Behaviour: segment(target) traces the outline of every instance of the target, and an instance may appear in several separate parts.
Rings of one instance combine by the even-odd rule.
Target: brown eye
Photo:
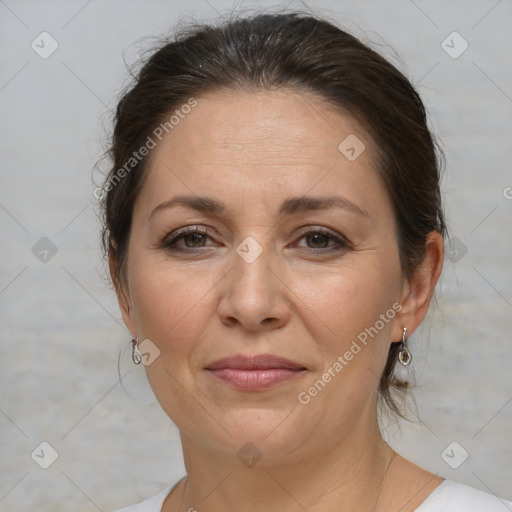
[[[175,240],[177,240],[181,239],[185,241],[185,246],[190,247],[191,246],[187,243],[187,239],[192,245],[192,247],[200,246],[201,241],[204,242],[205,236],[203,233],[195,232],[191,233],[182,235]]]
[[[315,233],[307,235],[306,235],[305,239],[312,243],[314,247],[312,248],[325,248],[329,242],[330,237],[326,235],[323,233]]]
[[[316,230],[311,230],[303,234],[300,238],[306,240],[307,249],[316,250],[339,250],[346,249],[351,245],[341,237],[335,235],[329,231],[314,229]]]
[[[199,249],[207,246],[205,245],[206,239],[210,238],[208,229],[187,228],[177,232],[172,236],[166,236],[160,244],[160,248],[164,248],[170,251],[177,252],[194,252],[195,249]],[[183,240],[184,244],[180,245],[177,244]]]

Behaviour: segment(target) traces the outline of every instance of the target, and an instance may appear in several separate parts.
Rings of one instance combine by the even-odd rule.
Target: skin
[[[151,340],[161,352],[145,369],[151,386],[161,406],[180,430],[187,476],[166,499],[162,510],[234,511],[243,508],[253,511],[414,510],[441,481],[437,477],[395,454],[379,433],[376,412],[378,384],[391,342],[401,340],[403,326],[410,336],[425,317],[443,261],[443,238],[436,232],[429,235],[425,260],[409,282],[403,277],[396,238],[396,225],[389,197],[375,169],[375,153],[372,140],[352,118],[335,111],[314,94],[282,90],[253,92],[216,91],[197,98],[198,104],[150,153],[145,184],[135,203],[124,284],[116,287],[123,318],[132,335]],[[213,376],[205,367],[219,358],[237,354],[271,353],[300,362],[308,370],[266,391],[240,391]],[[309,389],[366,328],[371,326],[396,303],[401,309],[306,406],[299,402],[297,394]],[[335,195],[353,203],[364,215],[349,208],[332,208],[279,216],[280,205],[290,197],[322,197]],[[226,203],[225,213],[200,212],[184,206],[153,209],[177,195],[206,196]],[[184,226],[208,228],[209,235],[184,237],[173,244],[189,252],[175,252],[159,243]],[[337,147],[350,134],[356,134],[367,148],[355,161],[349,161]],[[250,235],[264,251],[249,264],[235,250]],[[263,456],[252,468],[242,464],[236,454],[250,441]],[[343,246],[328,235],[349,240]],[[327,236],[314,236],[318,229],[329,231]]]

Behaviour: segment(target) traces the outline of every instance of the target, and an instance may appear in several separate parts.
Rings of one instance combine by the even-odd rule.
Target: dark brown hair
[[[221,89],[249,90],[283,88],[313,92],[333,106],[352,116],[370,134],[378,153],[377,168],[392,202],[397,223],[397,240],[403,274],[409,279],[424,257],[427,235],[433,230],[445,235],[445,226],[439,185],[443,156],[427,125],[426,113],[421,99],[407,78],[383,57],[354,37],[327,21],[308,14],[292,12],[236,18],[217,26],[202,25],[186,30],[172,40],[166,39],[152,52],[118,103],[109,155],[113,164],[105,181],[101,201],[103,221],[102,241],[104,253],[115,262],[115,271],[110,273],[116,288],[122,287],[134,202],[142,186],[147,157],[140,158],[127,169],[126,164],[160,124],[167,122],[173,110],[204,93]],[[394,411],[400,414],[392,391],[403,391],[408,385],[393,378],[393,369],[398,357],[399,343],[392,343],[379,388],[381,398]]]

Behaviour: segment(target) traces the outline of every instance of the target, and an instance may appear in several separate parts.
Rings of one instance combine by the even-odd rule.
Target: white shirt
[[[478,490],[466,485],[457,483],[450,480],[444,480],[428,497],[416,510],[416,512],[512,512],[512,502],[497,497],[491,494]],[[177,486],[179,481],[174,486],[170,486],[154,496],[137,504],[117,510],[116,512],[161,512],[161,508],[165,499],[172,489]]]

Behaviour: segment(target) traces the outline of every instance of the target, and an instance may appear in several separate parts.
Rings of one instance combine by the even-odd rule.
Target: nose
[[[218,313],[223,324],[230,327],[239,326],[250,332],[267,331],[282,327],[289,321],[290,315],[289,301],[287,297],[289,290],[279,270],[279,266],[270,249],[263,248],[263,252],[252,261],[252,258],[243,258],[243,252],[234,254],[234,264],[232,269],[225,277],[223,294],[218,307]]]

